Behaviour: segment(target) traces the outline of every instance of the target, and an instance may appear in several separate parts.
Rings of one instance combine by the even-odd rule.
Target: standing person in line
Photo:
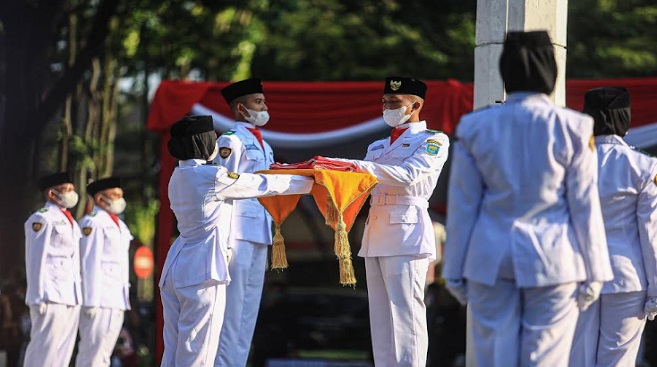
[[[585,310],[598,296],[603,282],[612,278],[597,185],[597,159],[592,135],[594,123],[589,116],[554,105],[548,96],[553,91],[557,75],[553,46],[546,31],[508,32],[500,60],[500,70],[508,96],[505,104],[464,115],[457,127],[449,189],[447,227],[443,274],[449,291],[464,305],[468,301],[472,317],[473,347],[477,366],[567,366],[579,309]]]
[[[80,242],[81,269],[83,294],[82,310],[80,320],[80,341],[75,365],[81,367],[90,366],[97,367],[110,366],[111,356],[123,324],[124,312],[130,309],[129,292],[130,285],[129,280],[130,263],[129,258],[130,243],[133,237],[125,223],[118,217],[124,210],[126,205],[119,177],[111,177],[98,180],[87,185],[87,193],[93,198],[94,204],[93,210],[80,221],[83,236]]]
[[[630,125],[630,95],[625,87],[602,87],[586,92],[583,112],[594,117],[594,131],[598,160],[598,186],[607,239],[614,279],[603,284],[600,299],[580,314],[570,358],[570,367],[635,366],[647,315],[652,320],[657,314],[657,160],[628,146],[623,139]]]
[[[428,267],[436,256],[435,236],[432,222],[428,213],[428,200],[434,191],[440,174],[448,155],[449,139],[444,133],[427,129],[426,121],[419,119],[427,88],[426,84],[418,79],[403,77],[388,77],[385,82],[382,99],[383,118],[392,129],[390,137],[378,140],[369,145],[364,161],[340,159],[358,166],[360,172],[367,172],[376,177],[379,183],[371,193],[370,209],[359,254],[365,261],[372,342],[374,359],[376,367],[401,366],[424,367],[427,361],[428,335],[424,292]]]
[[[47,201],[45,206],[29,217],[25,224],[25,244],[27,285],[26,302],[30,309],[31,329],[31,338],[25,353],[24,367],[67,366],[72,356],[77,334],[81,299],[80,264],[79,249],[80,229],[69,210],[77,204],[79,198],[69,172],[62,172],[42,177],[37,182]]]
[[[246,366],[259,309],[263,286],[267,260],[268,246],[272,245],[272,219],[261,204],[255,199],[236,200],[233,204],[233,215],[227,250],[231,253],[229,265],[231,281],[226,290],[226,304],[225,317],[214,365],[228,367]],[[226,101],[230,106],[236,121],[234,127],[220,136],[217,142],[220,151],[214,161],[230,171],[240,174],[269,169],[270,164],[274,163],[273,152],[269,144],[263,140],[259,128],[265,125],[269,118],[261,79],[248,79],[228,85],[221,92]]]
[[[236,174],[221,166],[207,163],[216,157],[218,150],[212,116],[187,116],[174,124],[171,129],[171,138],[168,143],[169,153],[180,161],[169,181],[168,194],[180,234],[169,250],[159,283],[164,311],[164,340],[165,348],[161,367],[184,366],[209,366],[214,363],[224,318],[226,286],[230,281],[228,266],[227,239],[229,234],[232,214],[231,199],[242,199],[265,196],[309,193],[314,181],[310,178],[292,175]]]

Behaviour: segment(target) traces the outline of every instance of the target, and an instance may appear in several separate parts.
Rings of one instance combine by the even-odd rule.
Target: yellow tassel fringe
[[[275,227],[275,233],[273,238],[272,255],[272,269],[284,269],[288,267],[288,263],[286,257],[284,239],[280,230],[280,226],[277,224]]]

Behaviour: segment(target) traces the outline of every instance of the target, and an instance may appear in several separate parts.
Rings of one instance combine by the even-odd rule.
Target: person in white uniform
[[[612,276],[597,186],[597,159],[592,135],[593,121],[590,116],[555,106],[548,96],[554,89],[557,73],[553,47],[547,31],[508,32],[500,60],[500,69],[508,97],[504,104],[471,113],[463,117],[457,127],[448,195],[447,234],[443,273],[448,289],[462,304],[469,303],[474,357],[477,366],[566,366],[580,308],[585,309],[598,297],[602,282],[610,280]]]
[[[428,210],[428,201],[436,186],[440,174],[448,155],[449,139],[444,133],[427,129],[426,121],[420,120],[419,115],[423,106],[427,88],[425,83],[415,78],[401,77],[387,77],[385,83],[382,99],[383,118],[392,129],[390,137],[375,141],[369,146],[364,160],[339,159],[355,164],[360,171],[370,173],[380,182],[371,192],[370,209],[364,232],[359,256],[365,257],[366,275],[374,362],[377,367],[398,366],[425,367],[428,350],[428,335],[424,292],[428,267],[436,256],[435,234]]]
[[[230,255],[229,270],[231,281],[226,290],[226,304],[225,317],[214,365],[230,367],[237,366],[246,366],[259,309],[263,286],[267,260],[268,247],[272,242],[272,219],[257,199],[236,200],[233,204],[232,226],[228,242]],[[217,143],[220,151],[214,161],[235,173],[253,173],[257,171],[269,169],[269,165],[275,162],[271,146],[263,140],[259,128],[267,123],[269,118],[261,79],[253,78],[234,83],[222,89],[221,93],[230,106],[236,121],[234,127],[220,136]]]
[[[31,330],[30,341],[27,347],[23,366],[28,367],[59,366],[68,366],[74,349],[77,333],[81,300],[81,289],[79,247],[80,231],[79,226],[68,209],[74,207],[78,201],[78,195],[69,173],[63,172],[42,177],[37,182],[47,201],[45,206],[29,217],[25,224],[25,253],[27,284],[26,303],[30,308]]]
[[[123,324],[125,310],[130,310],[129,291],[130,286],[129,277],[130,266],[129,255],[130,243],[133,238],[127,226],[118,216],[124,211],[126,204],[121,186],[121,180],[117,177],[110,177],[95,181],[87,185],[87,193],[92,197],[95,204],[91,212],[80,220],[83,235],[80,241],[80,249],[83,298],[80,320],[80,339],[76,361],[76,367],[92,366],[97,367],[110,366],[111,357]]]
[[[169,153],[180,161],[169,181],[168,194],[180,234],[171,247],[165,262],[159,283],[164,312],[164,353],[161,366],[209,366],[214,363],[224,318],[226,285],[230,282],[228,263],[227,240],[230,230],[232,211],[229,199],[243,199],[263,196],[289,194],[305,194],[310,192],[313,182],[311,178],[291,175],[236,174],[221,166],[207,163],[216,157],[218,149],[211,116],[187,116],[173,125],[168,145]]]
[[[583,112],[595,118],[594,133],[599,165],[598,186],[607,239],[615,279],[604,283],[599,300],[580,315],[571,352],[570,366],[576,367],[615,366],[635,366],[642,335],[646,321],[646,314],[652,319],[657,312],[657,160],[627,145],[622,138],[627,133],[630,123],[630,95],[625,87],[601,87],[586,92]]]

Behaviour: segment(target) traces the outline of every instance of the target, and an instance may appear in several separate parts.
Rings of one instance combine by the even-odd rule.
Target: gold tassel
[[[340,284],[345,285],[351,286],[355,286],[356,282],[354,270],[351,258],[339,258],[340,280]]]
[[[343,285],[355,285],[356,281],[351,256],[351,251],[345,224],[342,213],[338,213],[338,221],[336,226],[334,251],[339,260],[340,278],[340,283]]]
[[[330,194],[327,194],[326,209],[325,224],[329,226],[334,226],[338,220],[338,216],[339,212],[335,205],[334,204],[333,199],[332,199]]]
[[[272,269],[284,269],[288,267],[288,264],[285,251],[284,239],[281,233],[279,224],[275,224],[275,233],[273,238],[272,255]]]

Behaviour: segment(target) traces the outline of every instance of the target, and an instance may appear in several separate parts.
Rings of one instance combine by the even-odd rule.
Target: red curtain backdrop
[[[384,85],[380,82],[264,82],[264,90],[271,117],[267,128],[271,127],[271,131],[291,133],[318,133],[353,126],[381,116],[381,98]],[[172,124],[189,113],[195,104],[200,104],[228,118],[233,117],[219,91],[229,83],[169,81],[162,81],[151,104],[147,128],[152,131],[159,132],[161,136],[160,152],[161,168],[159,178],[160,208],[155,253],[156,273],[159,278],[174,231],[174,216],[170,208],[167,192],[168,181],[176,163],[167,151],[168,131]],[[452,134],[461,115],[472,111],[473,85],[452,80],[444,81],[427,81],[428,89],[421,117],[426,120],[429,127]],[[567,106],[581,111],[584,93],[589,89],[609,85],[625,86],[629,89],[632,100],[632,128],[657,121],[657,78],[637,79],[587,80],[572,80],[566,82]],[[159,363],[163,350],[162,330],[163,324],[161,302],[156,301],[156,358]]]

